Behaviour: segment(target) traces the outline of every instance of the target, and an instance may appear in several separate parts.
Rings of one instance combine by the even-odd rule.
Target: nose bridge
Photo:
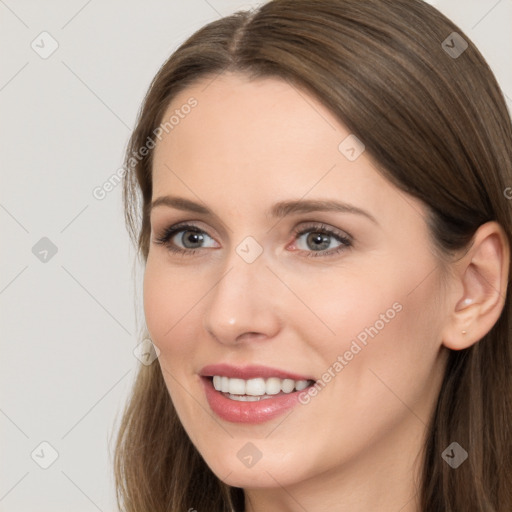
[[[226,343],[234,342],[244,334],[251,333],[262,334],[269,337],[275,335],[279,325],[278,313],[276,305],[272,299],[272,273],[266,268],[267,260],[261,249],[259,255],[255,252],[257,248],[252,240],[244,240],[234,248],[227,257],[217,280],[208,296],[208,304],[204,319],[204,328],[219,341]]]

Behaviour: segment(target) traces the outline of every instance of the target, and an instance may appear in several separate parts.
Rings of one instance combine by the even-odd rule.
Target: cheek
[[[335,268],[319,271],[310,271],[306,280],[303,272],[289,273],[283,278],[297,297],[290,296],[287,302],[288,308],[279,310],[286,318],[286,323],[291,326],[299,325],[302,333],[308,334],[308,338],[328,350],[330,346],[335,351],[346,350],[351,340],[359,336],[362,343],[369,336],[367,330],[376,325],[380,332],[396,317],[403,301],[400,280],[396,280],[390,272],[373,272],[367,267],[363,268],[347,265],[343,268]],[[379,268],[387,268],[381,260]],[[388,270],[393,268],[388,265]]]
[[[382,386],[375,374],[380,375],[398,389],[402,389],[405,382],[415,381],[418,385],[417,393],[433,369],[439,349],[442,318],[439,298],[441,287],[436,273],[428,274],[434,266],[430,260],[411,259],[405,262],[397,257],[387,262],[381,261],[377,265],[352,272],[326,273],[311,276],[307,283],[299,277],[294,281],[288,281],[299,296],[304,297],[307,308],[300,304],[295,306],[287,319],[288,325],[295,325],[321,356],[322,364],[316,365],[318,369],[337,375],[346,375],[341,379],[331,379],[335,383],[331,389],[351,387],[352,396],[360,396],[364,389],[370,394],[378,385]]]
[[[185,424],[187,416],[195,416],[190,412],[183,414],[183,411],[194,405],[189,403],[190,398],[188,393],[183,393],[183,387],[192,372],[191,364],[197,356],[198,344],[193,342],[197,339],[197,326],[200,321],[198,304],[201,298],[206,292],[199,287],[199,280],[187,278],[186,273],[177,271],[162,262],[148,258],[144,276],[143,290],[145,319],[148,331],[154,344],[161,351],[158,360],[165,383],[181,421]]]
[[[159,346],[162,339],[166,332],[172,325],[172,318],[169,317],[169,312],[174,310],[173,297],[169,292],[165,276],[160,271],[157,264],[153,263],[153,259],[149,258],[148,259],[144,275],[143,293],[144,313],[147,326],[152,339],[155,344]]]
[[[344,361],[340,379],[336,379],[334,389],[348,397],[352,407],[357,410],[359,404],[366,404],[370,412],[369,424],[380,416],[382,422],[390,422],[404,413],[407,415],[410,407],[422,418],[426,419],[430,413],[429,408],[434,398],[443,365],[438,364],[440,342],[441,318],[438,297],[440,288],[433,275],[416,287],[412,283],[421,282],[420,276],[413,273],[407,278],[390,282],[383,281],[376,294],[368,301],[361,301],[353,306],[353,316],[346,315],[347,334],[342,336]]]
[[[147,327],[153,341],[161,351],[165,351],[169,348],[169,344],[173,342],[173,350],[185,345],[190,348],[189,344],[174,343],[175,339],[185,339],[187,329],[198,323],[194,318],[197,313],[199,303],[206,292],[205,285],[200,285],[204,281],[195,276],[191,278],[188,272],[172,269],[163,262],[148,258],[144,276],[143,293],[144,311]]]

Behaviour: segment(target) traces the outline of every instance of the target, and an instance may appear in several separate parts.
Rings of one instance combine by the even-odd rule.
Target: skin
[[[480,227],[473,244],[456,262],[442,265],[432,246],[425,219],[426,206],[400,191],[379,173],[367,151],[351,162],[337,147],[350,133],[319,101],[281,80],[269,78],[252,81],[240,74],[226,74],[191,85],[172,100],[164,119],[194,96],[199,104],[155,146],[153,166],[153,200],[166,194],[183,197],[207,206],[215,215],[209,216],[160,205],[151,211],[151,239],[144,279],[144,307],[148,331],[161,352],[158,360],[174,406],[188,435],[214,473],[227,484],[245,489],[247,511],[347,511],[417,512],[417,479],[426,427],[437,398],[449,348],[459,350],[476,342],[492,327],[502,310],[506,286],[509,251],[504,233],[495,222]],[[274,366],[319,379],[365,328],[372,326],[397,302],[402,308],[308,403],[261,425],[228,423],[210,410],[198,375],[203,365],[220,362]],[[277,220],[264,214],[275,202],[292,199],[336,199],[370,212],[377,222],[355,213],[325,212],[294,213]],[[155,241],[167,227],[187,220],[204,231],[203,247],[188,255],[176,254]],[[349,234],[353,243],[337,254],[321,255],[310,240],[321,223],[343,235]],[[253,263],[246,263],[235,250],[248,235],[254,238],[264,251]],[[241,463],[236,453],[249,441],[261,452],[262,458],[250,468]],[[327,251],[343,245],[332,236]],[[311,231],[299,236],[292,230],[309,226]],[[182,232],[173,237],[175,245],[183,246]]]

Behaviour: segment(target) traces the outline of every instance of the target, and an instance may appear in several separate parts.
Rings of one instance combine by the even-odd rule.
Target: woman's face
[[[393,474],[398,466],[412,467],[439,388],[445,360],[440,333],[446,316],[440,266],[429,240],[423,204],[394,187],[377,172],[369,155],[332,113],[311,96],[278,79],[249,80],[239,74],[227,74],[192,85],[173,100],[162,120],[173,119],[154,149],[152,202],[159,201],[151,210],[151,240],[144,281],[144,308],[149,333],[160,352],[159,361],[169,393],[186,432],[215,474],[230,485],[247,488],[287,486],[363,468]],[[280,375],[317,380],[316,387],[257,401],[239,401],[213,389],[211,381],[201,374],[247,378],[241,381],[223,379],[234,395],[267,391],[267,395],[299,383],[274,379]],[[224,364],[243,369],[256,365],[268,368],[240,374],[231,368],[202,370],[212,364]],[[162,243],[166,230],[179,224],[179,228]],[[184,199],[181,203],[160,200],[167,196]]]

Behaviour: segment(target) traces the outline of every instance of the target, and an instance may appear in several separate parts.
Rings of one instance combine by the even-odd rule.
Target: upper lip
[[[200,375],[204,377],[221,376],[225,376],[231,378],[237,378],[246,380],[260,377],[265,378],[276,377],[281,379],[304,380],[315,380],[313,377],[300,375],[287,371],[271,367],[259,365],[237,366],[222,363],[220,364],[215,364],[207,365],[200,370]]]

